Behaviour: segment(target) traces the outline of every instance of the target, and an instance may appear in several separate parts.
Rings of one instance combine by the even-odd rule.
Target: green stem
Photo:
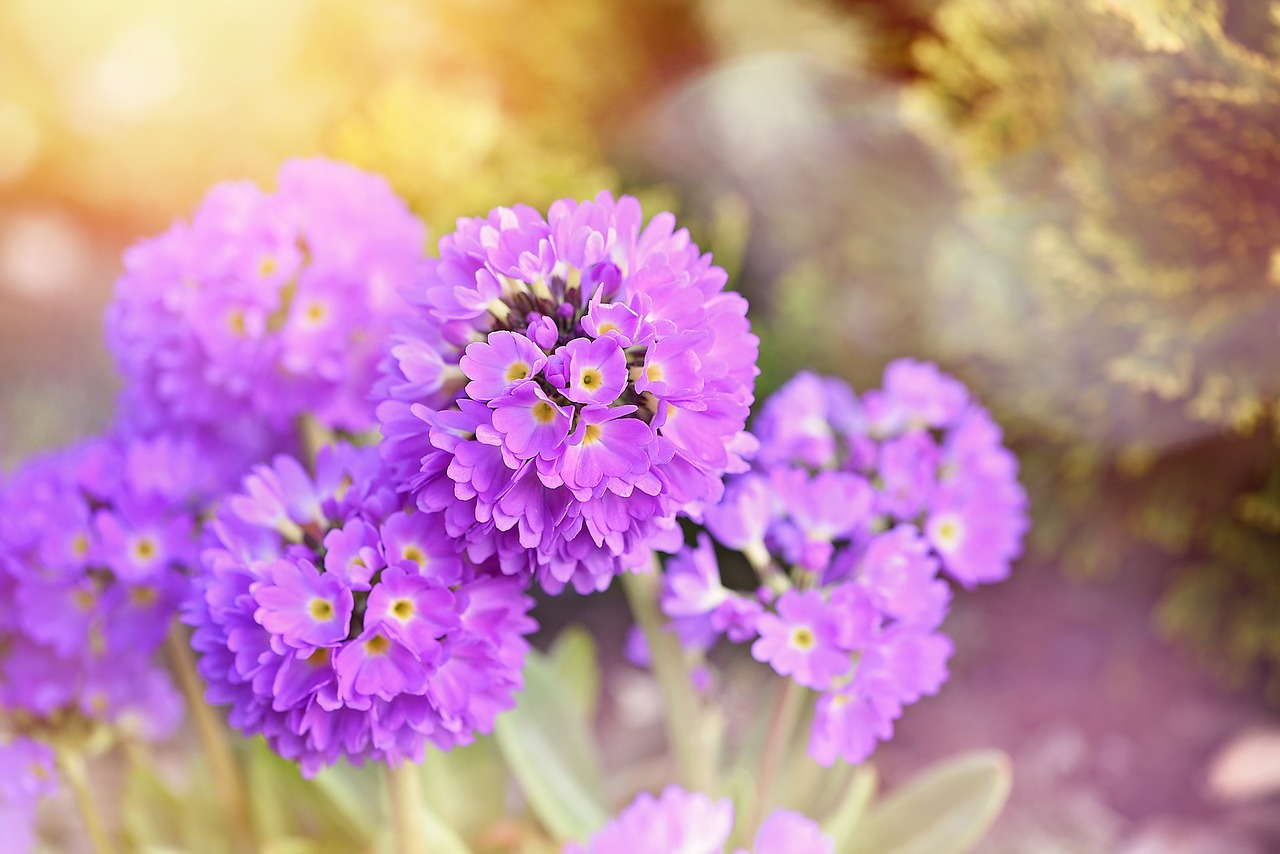
[[[753,829],[749,837],[754,837],[754,832],[768,812],[769,800],[775,780],[778,775],[783,757],[794,738],[795,730],[806,701],[808,691],[793,679],[787,678],[784,686],[778,693],[771,722],[762,754],[759,775],[757,781],[756,802]]]
[[[199,739],[212,776],[220,807],[236,850],[248,852],[256,850],[256,844],[244,794],[245,788],[233,753],[226,737],[226,731],[204,699],[203,684],[198,674],[193,653],[182,628],[175,623],[166,639],[166,651],[189,710],[195,722]]]
[[[114,847],[98,812],[88,784],[87,775],[84,759],[80,754],[61,749],[57,754],[58,764],[62,777],[71,789],[88,836],[96,854],[114,854]]]
[[[663,699],[667,735],[677,763],[680,783],[688,790],[716,794],[716,772],[718,741],[716,724],[706,716],[703,704],[694,687],[690,662],[674,634],[663,630],[663,620],[658,603],[658,593],[661,581],[661,564],[655,554],[653,570],[645,574],[627,573],[622,576],[622,582],[634,619],[645,635],[651,655],[652,668]]]
[[[421,786],[421,774],[418,765],[403,761],[399,766],[387,768],[387,778],[395,854],[426,854],[428,847],[420,820],[423,801]]]

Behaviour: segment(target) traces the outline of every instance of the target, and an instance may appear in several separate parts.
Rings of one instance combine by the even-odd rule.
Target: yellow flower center
[[[273,256],[268,255],[261,258],[258,263],[257,269],[260,276],[267,277],[273,274],[278,268],[278,260]]]
[[[239,336],[243,336],[247,334],[247,329],[245,315],[242,309],[236,308],[228,312],[226,319],[227,325],[231,332]]]
[[[305,320],[312,325],[318,325],[326,318],[327,314],[326,306],[320,302],[312,302],[307,307],[304,313]]]
[[[139,561],[149,561],[157,555],[158,548],[154,540],[148,537],[144,537],[137,540],[132,547],[132,553],[134,558]]]
[[[156,602],[158,598],[158,594],[154,587],[144,585],[131,588],[129,592],[129,598],[132,603],[140,607],[146,607]]]
[[[589,391],[597,389],[601,386],[603,379],[602,375],[597,369],[586,369],[581,372],[579,384],[585,389]]]
[[[425,566],[427,561],[424,551],[418,545],[407,545],[402,550],[402,557],[407,560],[411,561],[420,566]]]
[[[535,421],[541,424],[549,424],[554,420],[556,413],[555,409],[552,404],[546,401],[540,401],[532,407],[532,415]]]
[[[606,322],[601,324],[597,328],[597,338],[602,337],[608,332],[613,331],[619,331],[619,327],[611,322]]]
[[[813,630],[806,626],[798,626],[791,629],[789,638],[789,642],[792,647],[800,651],[807,652],[815,646],[816,640]]]
[[[664,374],[661,365],[655,363],[647,366],[645,372],[647,379],[652,382],[657,382],[663,380]]]
[[[80,533],[73,538],[71,546],[72,553],[77,557],[84,557],[87,553],[89,549],[89,542],[86,534]]]
[[[319,667],[328,663],[331,655],[330,650],[326,648],[317,648],[306,660],[308,664],[314,667]]]
[[[951,517],[946,517],[938,523],[935,529],[935,536],[939,548],[944,551],[954,549],[959,545],[963,534],[963,527],[958,519]]]
[[[329,600],[321,598],[312,598],[308,604],[308,612],[311,617],[318,621],[327,621],[334,617],[334,609],[333,605]]]
[[[380,655],[385,653],[390,647],[390,641],[379,633],[364,643],[365,650],[371,655]]]
[[[91,611],[94,607],[96,603],[96,596],[92,591],[84,589],[76,590],[72,595],[72,601],[77,608],[83,611]]]
[[[512,382],[523,379],[529,376],[530,370],[529,364],[523,361],[517,361],[510,364],[507,369],[505,375],[506,382]]]
[[[585,429],[582,441],[582,445],[589,445],[600,441],[602,436],[603,430],[598,424],[588,424]]]
[[[402,621],[410,619],[414,614],[416,609],[412,600],[405,598],[399,598],[393,601],[390,610],[394,617]]]

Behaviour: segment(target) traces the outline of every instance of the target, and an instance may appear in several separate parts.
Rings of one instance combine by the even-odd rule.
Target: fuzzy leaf
[[[838,849],[849,854],[960,854],[971,849],[987,831],[1006,802],[1011,787],[1011,771],[1008,757],[1001,751],[979,751],[952,758],[933,766],[874,806],[871,811],[857,826],[852,840]]]
[[[515,709],[498,718],[495,731],[500,749],[519,782],[534,814],[553,835],[561,839],[584,839],[601,827],[607,819],[607,810],[602,798],[604,783],[598,755],[581,708],[571,698],[571,692],[547,658],[531,651],[524,670],[525,688]]]
[[[589,722],[594,718],[598,704],[601,680],[596,644],[590,632],[581,626],[575,625],[567,628],[558,635],[548,654],[549,661],[582,710],[584,718]]]

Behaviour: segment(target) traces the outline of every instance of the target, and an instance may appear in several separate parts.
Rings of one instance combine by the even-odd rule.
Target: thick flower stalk
[[[280,171],[277,191],[271,194],[247,182],[221,184],[209,192],[192,219],[129,249],[106,320],[106,338],[124,380],[120,411],[132,428],[148,435],[158,432],[187,435],[240,450],[243,465],[296,446],[295,422],[304,413],[327,428],[358,432],[375,425],[368,393],[389,328],[389,316],[401,307],[398,292],[418,264],[425,238],[424,229],[382,179],[335,161],[288,161]]]
[[[188,585],[184,570],[195,557],[195,519],[187,508],[192,498],[182,474],[186,456],[180,445],[161,441],[126,445],[110,439],[98,439],[30,460],[0,490],[0,598],[5,604],[0,613],[0,707],[19,729],[36,735],[54,735],[71,717],[124,726],[147,738],[160,738],[171,732],[181,718],[181,701],[155,656]]]
[[[1001,444],[1001,432],[961,384],[930,365],[902,359],[887,368],[884,388],[857,398],[842,382],[802,372],[769,399],[754,426],[761,445],[752,471],[729,479],[723,501],[704,512],[708,529],[723,545],[743,551],[760,575],[760,588],[748,593],[724,588],[711,540],[706,536],[670,561],[664,580],[662,607],[685,644],[707,648],[722,635],[734,642],[752,642],[752,655],[803,687],[820,693],[809,750],[820,763],[865,760],[879,740],[887,739],[905,706],[941,688],[953,645],[939,630],[952,596],[941,572],[967,586],[1006,578],[1027,526],[1025,496],[1016,478],[1016,459]]]
[[[536,578],[553,593],[571,582],[580,592],[605,588],[617,572],[644,566],[653,547],[672,549],[680,542],[675,516],[719,499],[723,473],[742,471],[753,442],[743,429],[752,396],[758,340],[749,332],[744,299],[724,290],[726,276],[664,212],[644,226],[638,201],[602,193],[592,202],[557,201],[544,217],[529,207],[497,208],[486,218],[461,220],[405,296],[412,306],[394,339],[379,388],[384,455],[423,511],[443,513],[449,534],[460,539],[473,561],[496,557],[505,574]]]
[[[248,735],[261,734],[280,755],[298,762],[307,777],[343,756],[357,763],[370,759],[395,765],[405,760],[420,761],[427,743],[446,750],[491,730],[496,715],[513,705],[528,644],[523,637],[537,626],[527,613],[532,604],[517,581],[464,559],[444,531],[441,516],[409,510],[381,469],[376,450],[339,445],[320,449],[313,476],[292,457],[280,456],[244,479],[243,492],[225,499],[201,557],[204,572],[186,614],[211,704],[230,704],[230,723]]]
[[[723,854],[735,824],[733,802],[727,798],[715,800],[704,794],[669,786],[658,797],[643,792],[617,816],[583,845],[572,843],[564,847],[564,854],[647,854],[651,852],[680,852],[684,854]],[[834,854],[835,848],[831,839],[823,834],[816,823],[802,815],[788,810],[776,810],[766,818],[756,835],[751,849],[736,849],[734,854]]]

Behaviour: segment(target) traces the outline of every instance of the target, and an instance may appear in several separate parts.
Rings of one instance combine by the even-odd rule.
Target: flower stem
[[[783,756],[793,739],[795,729],[806,700],[807,690],[793,679],[787,678],[785,686],[778,692],[773,713],[762,754],[759,775],[757,780],[755,812],[752,837],[767,813],[773,784],[779,772]]]
[[[59,750],[57,754],[58,765],[62,776],[71,788],[88,836],[96,854],[114,854],[114,847],[102,821],[89,788],[84,760],[80,754],[67,750]]]
[[[624,573],[622,582],[634,619],[645,635],[651,654],[652,668],[662,694],[668,740],[675,755],[681,784],[688,790],[715,794],[718,741],[714,725],[704,713],[703,704],[694,687],[690,663],[677,638],[663,629],[663,621],[658,604],[658,593],[661,577],[661,564],[655,554],[653,569],[647,574]]]
[[[245,790],[234,755],[228,742],[224,728],[204,699],[202,682],[197,672],[194,656],[181,627],[175,623],[166,639],[166,650],[179,685],[194,721],[231,839],[237,851],[253,851],[257,848],[244,795]]]
[[[402,762],[397,766],[387,768],[387,779],[390,802],[391,821],[393,829],[394,851],[398,854],[426,854],[428,848],[420,820],[423,801],[419,766],[409,762]]]

